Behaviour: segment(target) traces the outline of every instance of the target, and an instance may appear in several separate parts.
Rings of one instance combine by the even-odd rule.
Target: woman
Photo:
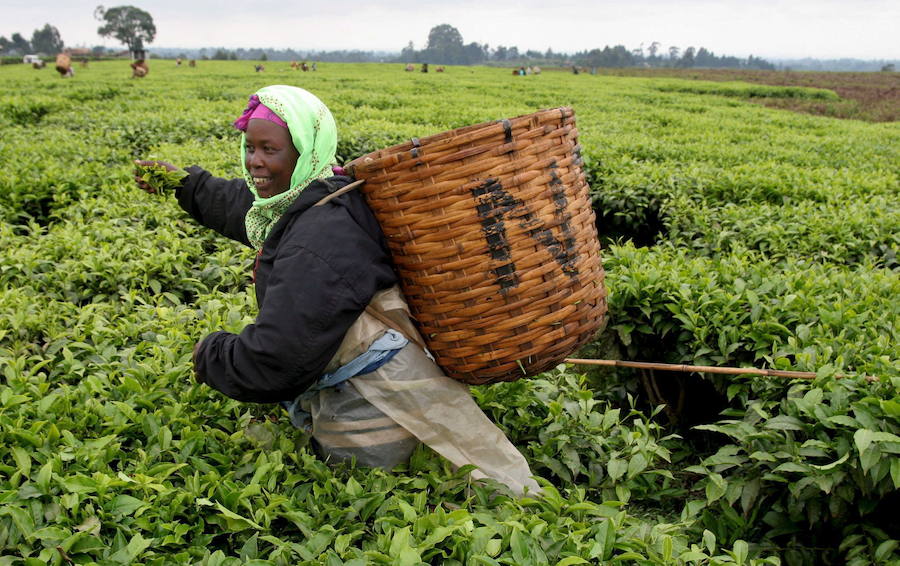
[[[237,400],[264,403],[280,402],[287,408],[294,426],[309,430],[321,454],[332,461],[356,460],[357,464],[389,468],[408,459],[416,444],[423,441],[456,465],[475,464],[483,475],[499,480],[517,492],[538,490],[524,459],[475,404],[465,386],[444,376],[428,355],[409,316],[378,224],[359,191],[343,191],[353,181],[334,168],[337,134],[334,119],[325,105],[311,93],[296,87],[277,85],[258,90],[235,125],[241,132],[242,179],[222,180],[195,166],[185,169],[189,174],[176,192],[179,205],[201,224],[257,250],[254,278],[259,312],[255,321],[237,334],[216,331],[194,346],[196,379]],[[155,163],[177,169],[169,163],[139,161],[140,166]],[[138,176],[138,186],[153,192]]]

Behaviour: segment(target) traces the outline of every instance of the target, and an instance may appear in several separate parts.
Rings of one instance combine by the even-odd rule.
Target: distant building
[[[34,54],[26,54],[23,58],[23,63],[26,64],[40,63],[42,60],[38,55]]]

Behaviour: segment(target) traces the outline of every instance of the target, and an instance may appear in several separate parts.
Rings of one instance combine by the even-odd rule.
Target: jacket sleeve
[[[197,166],[186,167],[189,174],[182,186],[175,191],[179,205],[203,226],[210,228],[227,237],[250,246],[245,227],[245,217],[253,201],[253,194],[248,190],[245,180],[239,178],[229,180],[212,176],[210,173]]]
[[[200,380],[230,397],[242,401],[265,403],[292,399],[307,389],[321,374],[337,350],[345,334],[383,283],[373,274],[378,270],[362,268],[352,282],[331,268],[325,260],[310,249],[295,245],[287,251],[279,253],[274,265],[265,301],[254,324],[249,325],[239,334],[216,332],[204,339],[198,350],[195,369]]]

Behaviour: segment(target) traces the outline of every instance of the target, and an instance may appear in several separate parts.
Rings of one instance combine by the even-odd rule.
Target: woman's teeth
[[[267,183],[272,178],[254,177],[253,176],[253,180],[254,184],[258,186],[258,185]]]

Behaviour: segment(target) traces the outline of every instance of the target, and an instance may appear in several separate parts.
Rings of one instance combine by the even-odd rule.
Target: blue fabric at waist
[[[373,342],[369,349],[335,371],[323,375],[308,389],[293,400],[279,402],[289,414],[293,425],[297,428],[308,429],[310,425],[310,414],[300,409],[300,402],[311,397],[314,393],[323,389],[336,386],[355,376],[373,372],[388,362],[404,347],[408,344],[408,340],[401,334],[393,329],[389,329],[379,338]]]

